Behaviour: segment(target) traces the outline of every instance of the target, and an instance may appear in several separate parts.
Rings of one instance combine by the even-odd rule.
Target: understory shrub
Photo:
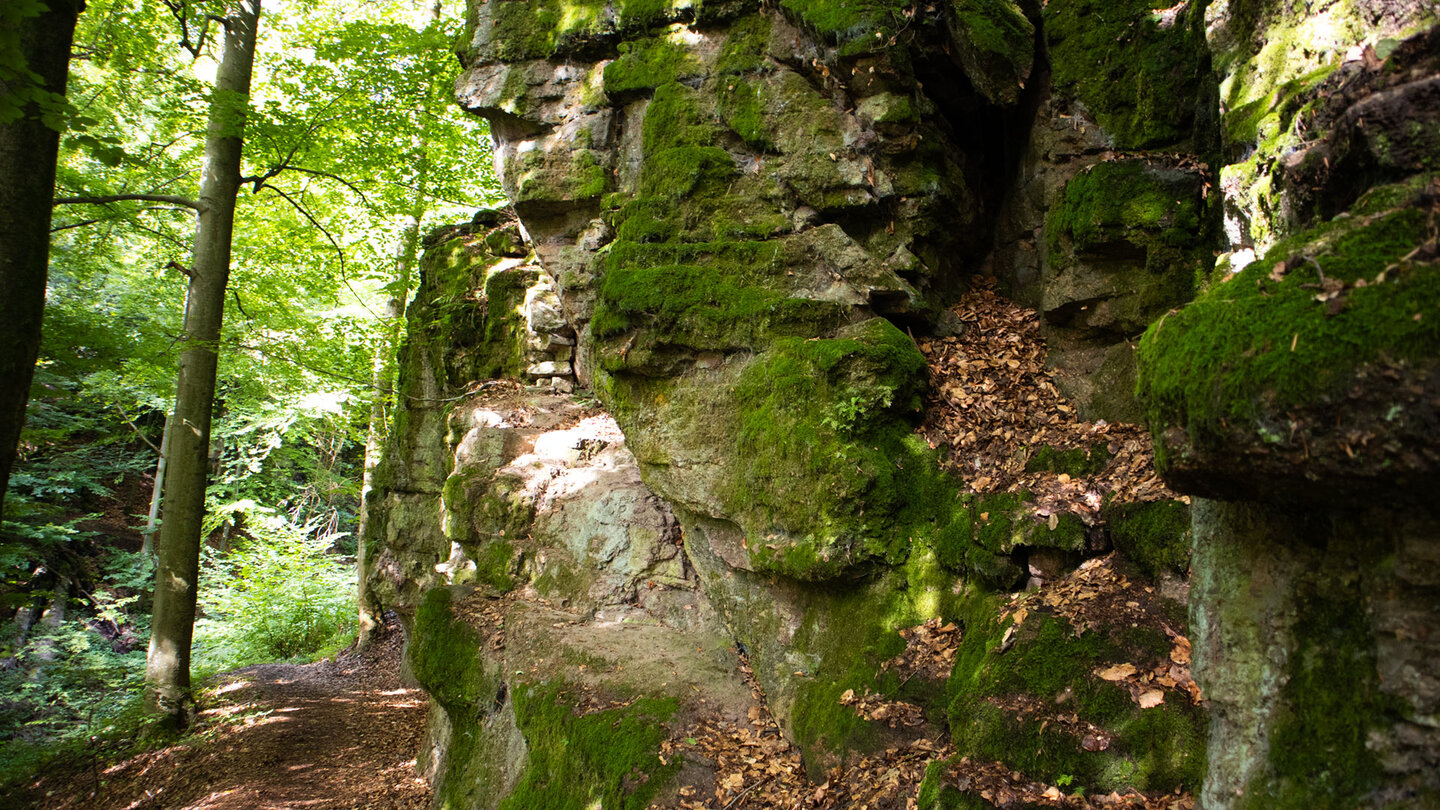
[[[297,525],[271,510],[252,505],[245,509],[244,532],[248,537],[227,553],[206,548],[202,569],[195,643],[196,664],[205,669],[223,669],[258,663],[312,657],[346,646],[354,637],[356,612],[353,560],[332,553],[338,536],[317,531],[314,524]]]

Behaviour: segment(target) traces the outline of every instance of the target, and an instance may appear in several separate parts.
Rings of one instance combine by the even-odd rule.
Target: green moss
[[[557,683],[518,686],[512,691],[517,723],[527,742],[527,763],[514,790],[497,805],[500,810],[517,810],[542,807],[557,810],[587,810],[598,807],[616,810],[640,810],[680,768],[680,758],[671,758],[667,765],[660,760],[660,744],[669,737],[663,723],[674,715],[678,705],[674,699],[641,698],[624,707],[581,714],[567,700],[571,687]]]
[[[1063,450],[1047,445],[1034,449],[1026,463],[1025,472],[1045,471],[1068,474],[1074,478],[1098,473],[1109,463],[1111,456],[1105,444],[1098,444],[1088,448],[1079,447]]]
[[[765,334],[810,333],[817,324],[833,323],[840,317],[837,304],[787,297],[782,293],[740,283],[715,267],[674,265],[658,267],[618,268],[605,275],[591,328],[596,337],[607,338],[643,326],[654,340],[663,340],[667,345],[706,350],[755,346]],[[617,368],[627,364],[624,355],[608,364]]]
[[[1052,208],[1046,219],[1047,234],[1052,238],[1065,233],[1080,249],[1125,240],[1143,246],[1155,241],[1178,247],[1192,244],[1202,229],[1203,210],[1197,183],[1193,177],[1151,168],[1141,161],[1114,161],[1099,163],[1078,174],[1067,183],[1060,204]]]
[[[1246,810],[1355,807],[1368,805],[1371,791],[1382,783],[1383,769],[1376,752],[1368,745],[1370,728],[1385,725],[1390,718],[1405,715],[1403,700],[1382,693],[1376,667],[1373,634],[1366,617],[1366,606],[1357,593],[1329,586],[1305,594],[1294,632],[1298,645],[1291,657],[1290,673],[1281,692],[1280,708],[1274,720],[1267,768],[1246,787],[1244,796],[1237,806]]]
[[[807,608],[790,645],[810,662],[797,684],[791,716],[794,733],[812,777],[823,777],[826,767],[846,752],[867,752],[893,743],[884,726],[861,718],[839,699],[849,689],[860,695],[871,693],[918,705],[932,722],[941,723],[945,708],[943,692],[922,678],[903,678],[881,665],[905,650],[906,642],[898,631],[937,617],[955,619],[957,599],[951,592],[954,578],[944,575],[928,549],[921,549],[900,569],[886,573],[857,588],[854,584],[816,586],[807,599]]]
[[[1261,151],[1273,154],[1279,145],[1276,141],[1289,133],[1295,118],[1305,108],[1312,89],[1335,71],[1340,66],[1338,61],[1279,85],[1227,112],[1222,118],[1222,132],[1229,155],[1245,147],[1265,143]]]
[[[1440,298],[1440,267],[1420,263],[1390,271],[1386,282],[1347,290],[1343,309],[1333,316],[1315,296],[1316,266],[1329,279],[1351,282],[1364,278],[1371,280],[1428,238],[1429,213],[1413,206],[1375,213],[1371,207],[1395,199],[1396,187],[1382,188],[1357,203],[1354,216],[1338,219],[1286,239],[1233,278],[1206,291],[1190,305],[1152,325],[1140,342],[1138,395],[1144,403],[1152,432],[1175,426],[1186,428],[1192,441],[1205,446],[1218,439],[1227,421],[1247,422],[1262,413],[1281,413],[1339,391],[1357,366],[1384,357],[1393,360],[1436,355],[1440,350],[1440,318],[1426,317]],[[1279,262],[1286,262],[1288,271],[1278,283],[1268,278]]]
[[[664,22],[677,21],[692,11],[694,4],[683,0],[622,0],[612,3],[601,0],[534,0],[525,3],[500,2],[489,7],[492,23],[489,55],[498,60],[510,62],[547,58],[574,50],[616,33],[636,32]]]
[[[609,176],[597,153],[587,148],[580,148],[568,153],[534,150],[521,156],[515,175],[516,190],[513,199],[515,204],[563,202],[594,198],[603,194],[609,186]]]
[[[759,71],[766,67],[766,52],[772,24],[769,18],[761,13],[739,19],[728,28],[728,35],[715,66],[716,73],[723,77]]]
[[[877,558],[894,563],[904,559],[913,538],[933,536],[961,516],[952,483],[939,472],[932,454],[908,424],[919,412],[924,360],[909,337],[882,319],[872,319],[848,328],[835,339],[780,338],[745,368],[735,387],[737,452],[732,473],[719,494],[731,514],[744,515],[743,526],[752,538],[751,563],[759,569],[802,579],[824,579],[850,567]],[[807,498],[794,498],[796,481],[807,481]],[[783,531],[788,539],[776,544],[774,534]]]
[[[1193,297],[1197,276],[1214,265],[1211,249],[1219,209],[1204,202],[1199,174],[1156,166],[1140,159],[1101,162],[1074,176],[1066,185],[1061,197],[1046,215],[1046,242],[1051,274],[1064,283],[1064,271],[1073,264],[1091,262],[1106,266],[1107,286],[1118,292],[1107,304],[1108,328],[1134,335],[1167,310]]]
[[[641,40],[624,42],[618,46],[619,56],[604,67],[604,88],[606,93],[613,97],[632,91],[653,89],[667,83],[702,75],[703,69],[695,55],[683,45],[664,35]]]
[[[973,84],[995,104],[1013,104],[1030,73],[1035,49],[1035,27],[1014,0],[953,0],[950,7],[962,65]]]
[[[482,656],[483,642],[470,627],[455,619],[451,611],[451,594],[447,588],[435,588],[426,592],[416,611],[407,652],[413,675],[434,700],[442,705],[457,728],[473,722],[489,703],[499,685],[498,673],[488,671]]]
[[[672,82],[658,87],[645,112],[642,128],[643,155],[649,158],[671,147],[713,147],[721,131],[711,116],[702,111],[697,92],[677,83]]]
[[[1115,546],[1152,577],[1167,572],[1184,575],[1189,569],[1191,540],[1189,504],[1168,500],[1143,503],[1106,504],[1102,512]]]
[[[854,44],[865,50],[878,50],[913,17],[913,9],[909,17],[905,13],[908,5],[900,0],[847,0],[843,3],[832,0],[781,0],[780,7],[831,44],[841,45]]]
[[[478,581],[486,584],[502,593],[512,590],[516,586],[515,572],[517,556],[514,546],[503,539],[493,539],[481,546],[480,550],[474,555],[473,561],[476,566],[476,577]]]
[[[1056,93],[1082,101],[1120,148],[1141,149],[1183,143],[1194,140],[1197,108],[1214,96],[1203,27],[1206,2],[1192,3],[1167,24],[1160,11],[1173,5],[1159,0],[1051,0],[1042,11]]]
[[[1161,637],[1157,647],[1156,639],[1131,637],[1117,628],[1100,627],[1077,637],[1066,619],[1033,612],[1015,632],[1011,647],[1002,650],[1001,644],[1014,619],[998,620],[1000,599],[975,591],[965,611],[965,632],[949,685],[951,727],[958,755],[984,760],[998,760],[1035,778],[1051,781],[1067,773],[1088,787],[1102,790],[1195,788],[1204,772],[1205,720],[1199,709],[1173,700],[1149,710],[1140,710],[1123,688],[1094,676],[1095,669],[1123,661],[1139,664],[1169,648]],[[1004,709],[990,698],[1019,698],[1105,729],[1110,735],[1110,746],[1104,751],[1086,751],[1072,726]]]
[[[748,145],[760,151],[773,151],[775,147],[765,113],[765,90],[760,84],[736,78],[722,79],[722,85],[719,89],[719,111],[726,125]]]

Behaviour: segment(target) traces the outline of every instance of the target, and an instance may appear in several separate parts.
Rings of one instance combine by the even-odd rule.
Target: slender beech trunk
[[[240,183],[240,168],[245,115],[247,111],[261,0],[236,0],[226,17],[223,52],[210,105],[191,272],[183,330],[175,410],[168,430],[169,446],[159,538],[151,639],[147,656],[146,705],[178,728],[186,723],[192,706],[189,665],[196,605],[199,555],[210,442],[211,419],[216,383],[217,355],[228,279],[236,197]]]
[[[30,103],[19,120],[0,126],[0,348],[0,474],[0,512],[3,504],[28,401],[29,392],[39,348],[48,271],[48,254],[59,132],[45,124],[38,105]],[[84,7],[83,0],[48,0],[49,11],[19,22],[18,43],[29,69],[40,76],[44,89],[63,98],[66,89],[70,51],[77,18]],[[0,84],[0,94],[19,90]]]
[[[159,522],[159,517],[170,435],[169,429],[173,421],[173,414],[167,414],[163,429],[152,490],[152,495],[141,550],[143,557],[153,558],[155,551],[155,535]]]
[[[372,366],[373,395],[364,461],[357,547],[358,647],[368,647],[373,632],[380,622],[377,606],[372,604],[367,583],[370,562],[367,549],[370,530],[370,495],[381,445],[386,435],[388,394],[395,381],[395,360],[403,322],[403,315],[419,250],[419,226],[424,214],[427,197],[428,163],[426,144],[422,139],[418,153],[418,169],[411,211],[401,231],[396,253],[396,267],[391,296],[386,303],[387,326],[384,337],[376,348]]]

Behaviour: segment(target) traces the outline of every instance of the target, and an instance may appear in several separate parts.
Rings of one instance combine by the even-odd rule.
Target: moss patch
[[[502,810],[525,810],[542,807],[557,810],[586,810],[596,807],[618,810],[640,810],[681,767],[677,757],[664,764],[659,757],[660,745],[669,735],[662,723],[674,715],[678,705],[674,699],[639,698],[626,707],[580,714],[565,700],[570,687],[559,683],[516,686],[513,695],[517,723],[528,744],[527,764],[514,790],[497,806]]]
[[[1105,444],[1098,444],[1090,448],[1078,447],[1063,450],[1047,445],[1035,449],[1026,461],[1025,472],[1047,471],[1067,474],[1073,477],[1078,477],[1096,474],[1102,470],[1110,460],[1111,456]]]
[[[1042,11],[1056,93],[1083,102],[1120,148],[1143,149],[1194,141],[1198,111],[1203,101],[1213,100],[1214,93],[1203,27],[1206,2],[1192,3],[1173,16],[1161,12],[1173,5],[1163,0],[1051,0]]]
[[[428,591],[417,608],[407,651],[412,672],[431,697],[443,706],[457,727],[472,722],[490,701],[499,685],[498,673],[488,672],[481,651],[484,643],[470,627],[455,619],[451,611],[451,594],[447,588],[435,588]]]
[[[1189,504],[1169,500],[1144,503],[1106,504],[1102,512],[1115,546],[1152,577],[1166,572],[1184,575],[1188,571],[1191,545],[1190,511]]]
[[[670,82],[702,75],[703,69],[698,60],[683,44],[663,35],[651,38],[620,43],[618,57],[603,68],[605,93],[613,97],[632,91],[652,89]]]
[[[982,760],[1000,760],[1034,778],[1052,781],[1067,773],[1088,788],[1104,790],[1167,790],[1179,786],[1193,788],[1199,784],[1205,765],[1205,718],[1197,708],[1171,700],[1154,709],[1140,710],[1125,690],[1094,675],[1095,669],[1121,662],[1143,664],[1164,654],[1166,640],[1135,637],[1131,628],[1100,627],[1077,637],[1066,619],[1034,613],[1015,629],[1013,645],[1006,649],[1000,644],[1013,625],[1013,617],[999,618],[1000,599],[975,591],[965,611],[965,633],[949,685],[951,728],[958,754]],[[1087,723],[1105,730],[1109,737],[1105,750],[1086,751],[1078,730]],[[1055,720],[1073,714],[1082,722],[1079,726]],[[1013,711],[1016,701],[1035,708],[1027,712]]]
[[[1303,597],[1301,615],[1293,630],[1298,645],[1291,658],[1291,670],[1281,693],[1281,707],[1273,723],[1268,769],[1247,786],[1244,797],[1236,806],[1245,810],[1365,806],[1372,790],[1380,785],[1384,773],[1376,753],[1367,745],[1369,729],[1405,713],[1403,701],[1380,692],[1370,627],[1366,619],[1366,607],[1357,594],[1328,586],[1321,592],[1312,592]]]
[[[625,32],[636,32],[664,22],[678,21],[692,14],[695,3],[684,0],[620,0],[612,3],[605,0],[533,0],[529,2],[498,2],[489,7],[492,23],[489,54],[500,61],[515,62],[530,59],[541,59],[581,49]],[[466,40],[473,41],[473,32]]]
[[[833,339],[778,339],[746,368],[735,387],[737,452],[732,476],[720,494],[731,514],[744,515],[743,524],[756,543],[749,553],[756,568],[803,579],[822,579],[870,559],[900,562],[915,536],[928,536],[948,526],[962,512],[946,509],[946,497],[954,504],[953,485],[943,479],[923,441],[910,430],[909,421],[918,415],[925,360],[911,340],[887,321],[876,318],[851,327]],[[796,481],[808,481],[807,498],[794,498]],[[779,545],[766,537],[779,531],[790,538]]]
[[[1385,269],[1427,239],[1431,213],[1419,207],[1383,208],[1396,197],[1392,186],[1363,197],[1352,213],[1284,240],[1229,281],[1210,288],[1189,306],[1155,323],[1140,341],[1138,395],[1145,405],[1150,426],[1157,434],[1172,426],[1184,427],[1193,443],[1203,447],[1219,441],[1226,422],[1253,423],[1257,432],[1272,429],[1255,419],[1263,413],[1281,413],[1337,391],[1359,365],[1384,357],[1392,360],[1436,355],[1440,350],[1440,317],[1428,317],[1440,295],[1440,266],[1416,263],[1390,271],[1383,282],[1347,289],[1341,311],[1331,315],[1328,303],[1316,300],[1315,286],[1323,277],[1351,284],[1363,278],[1373,283]],[[1282,261],[1288,270],[1278,282],[1269,277]],[[1419,188],[1427,178],[1419,178],[1411,188]]]
[[[1035,49],[1035,28],[1014,0],[951,0],[950,11],[962,63],[971,81],[995,104],[1013,104],[1030,73]]]

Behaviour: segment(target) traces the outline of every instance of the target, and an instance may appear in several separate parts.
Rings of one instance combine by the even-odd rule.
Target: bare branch
[[[122,407],[117,403],[114,407],[128,425],[139,437],[143,441],[154,450],[158,455],[162,451],[147,437],[139,429],[131,418],[127,415]]]
[[[244,310],[238,290],[231,288],[231,291],[236,303],[236,306],[240,313],[248,320],[253,320],[253,317],[249,313]]]
[[[144,201],[168,203],[193,209],[197,212],[203,210],[200,202],[179,196],[150,194],[119,194],[113,195],[74,197],[59,197],[54,200],[52,204],[105,204],[123,201]]]
[[[343,282],[363,308],[378,320],[381,316],[371,310],[364,300],[353,287],[348,277],[344,251],[332,234],[322,225],[298,202],[283,191],[273,186],[264,186],[283,198],[313,225],[321,231],[337,252],[340,263],[340,271]]]
[[[76,228],[107,221],[106,217],[88,219],[73,223],[51,227],[51,234],[65,230]],[[184,211],[188,210],[181,207],[167,206],[147,206],[140,209],[137,213],[151,211]]]
[[[339,176],[323,171],[310,169],[298,166],[288,166],[289,169],[302,173],[334,180],[340,183],[352,191],[363,201],[370,206],[370,201],[360,189],[350,182]]]

